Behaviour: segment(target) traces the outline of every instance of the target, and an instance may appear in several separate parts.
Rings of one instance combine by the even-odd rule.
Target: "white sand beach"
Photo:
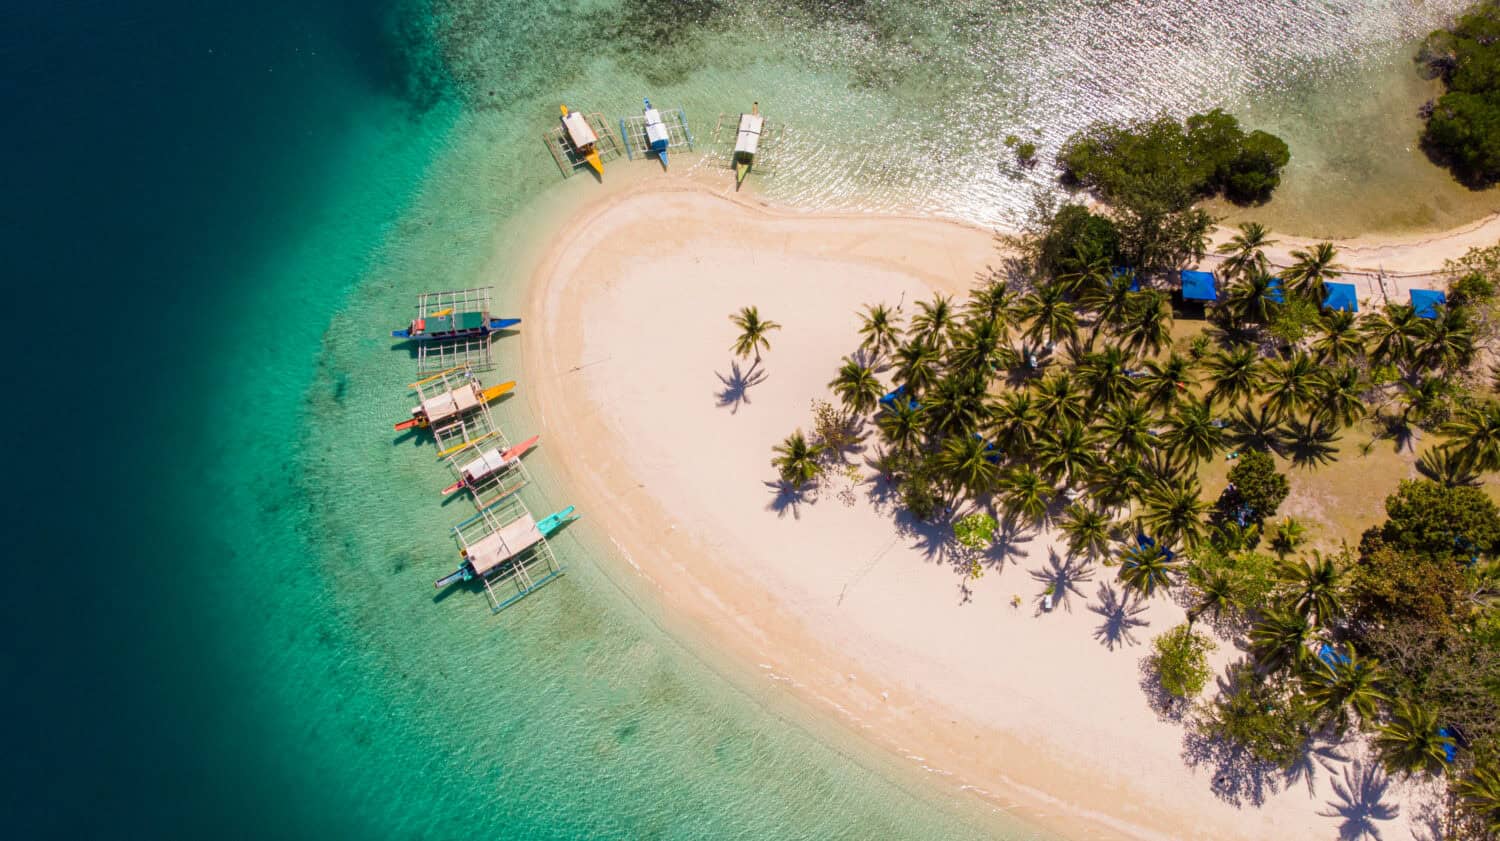
[[[825,398],[841,358],[858,345],[856,312],[867,302],[904,303],[904,316],[936,290],[961,297],[998,257],[992,234],[954,223],[920,219],[806,215],[769,208],[677,181],[602,191],[555,234],[530,283],[523,377],[573,501],[629,560],[628,573],[648,579],[679,631],[740,659],[816,704],[826,705],[852,728],[955,788],[968,787],[997,807],[1070,838],[1333,838],[1370,795],[1400,812],[1373,823],[1386,838],[1410,838],[1425,796],[1396,782],[1369,785],[1360,752],[1315,760],[1301,777],[1252,778],[1222,770],[1209,747],[1195,743],[1181,723],[1155,711],[1141,665],[1155,636],[1183,620],[1184,612],[1163,595],[1143,605],[1127,602],[1110,568],[1073,561],[1048,533],[1023,533],[989,555],[985,576],[968,584],[942,547],[938,528],[910,521],[884,501],[879,482],[830,481],[811,502],[790,501],[776,486],[770,447],[798,427],[811,429],[810,400]],[[748,304],[783,325],[759,366],[732,358],[730,313]],[[1413,241],[1401,259],[1432,267],[1466,247]],[[1500,220],[1489,220],[1475,241],[1500,239]],[[1047,585],[1060,584],[1056,608],[1040,609]],[[1220,646],[1216,667],[1239,655]]]

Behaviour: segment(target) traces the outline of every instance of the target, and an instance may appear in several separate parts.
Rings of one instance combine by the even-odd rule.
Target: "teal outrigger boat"
[[[434,588],[440,590],[454,583],[486,577],[500,569],[504,562],[515,557],[553,534],[564,525],[579,518],[574,506],[569,506],[538,521],[527,514],[477,540],[461,552],[463,560],[456,571],[434,582]]]

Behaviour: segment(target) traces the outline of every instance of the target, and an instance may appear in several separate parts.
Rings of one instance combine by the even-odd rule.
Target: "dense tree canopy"
[[[1421,58],[1435,74],[1443,78],[1448,91],[1434,103],[1423,138],[1424,145],[1437,157],[1447,163],[1461,180],[1476,186],[1490,184],[1500,179],[1500,0],[1485,0],[1457,20],[1452,29],[1433,32],[1424,45]]]

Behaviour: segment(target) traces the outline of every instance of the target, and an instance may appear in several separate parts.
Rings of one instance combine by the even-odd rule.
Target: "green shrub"
[[[1500,181],[1500,0],[1487,0],[1459,18],[1451,30],[1434,32],[1428,38],[1419,57],[1433,74],[1443,78],[1448,91],[1434,104],[1423,136],[1424,146],[1452,169],[1461,180],[1477,186]]]
[[[1207,654],[1216,647],[1209,638],[1192,630],[1189,625],[1183,624],[1176,627],[1158,637],[1154,642],[1155,653],[1152,658],[1163,689],[1175,697],[1189,699],[1198,695],[1207,683],[1211,673],[1207,663]]]
[[[976,512],[961,519],[954,524],[955,537],[960,544],[969,549],[978,551],[984,549],[993,542],[997,526],[995,519],[987,514],[980,512]]]
[[[1259,523],[1273,516],[1290,491],[1287,478],[1276,470],[1275,460],[1267,453],[1257,450],[1242,452],[1237,462],[1228,473],[1228,478],[1234,489],[1225,491],[1220,500],[1220,508],[1231,507],[1225,514],[1232,514],[1232,509],[1242,503],[1252,509],[1250,522]]]
[[[1019,162],[1023,164],[1030,164],[1036,159],[1037,146],[1031,142],[1022,142],[1016,148],[1016,155]]]

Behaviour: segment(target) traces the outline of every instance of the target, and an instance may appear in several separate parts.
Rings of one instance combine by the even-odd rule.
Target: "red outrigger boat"
[[[491,477],[504,473],[519,464],[521,457],[538,443],[540,436],[536,435],[507,449],[493,448],[482,453],[475,459],[463,465],[459,470],[460,479],[442,490],[445,496],[466,487],[473,487]]]

